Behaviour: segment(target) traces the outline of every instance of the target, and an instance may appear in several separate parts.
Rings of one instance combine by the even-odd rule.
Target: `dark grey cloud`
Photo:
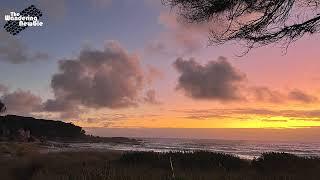
[[[292,101],[304,103],[313,103],[318,101],[318,98],[303,91],[298,89],[294,89],[289,91],[285,93],[280,92],[276,90],[273,90],[267,87],[261,86],[257,86],[255,87],[251,87],[249,91],[249,95],[253,96],[253,99],[257,101],[265,102],[278,103],[284,103]]]
[[[10,34],[3,31],[0,31],[0,61],[3,61],[15,64],[18,64],[28,62],[48,59],[48,54],[41,52],[32,52],[32,51],[28,49],[27,45],[22,42],[21,40],[14,36],[11,36]]]
[[[144,84],[144,74],[137,56],[129,54],[116,42],[109,42],[103,51],[98,50],[86,49],[81,51],[79,56],[75,59],[63,60],[59,62],[59,72],[52,77],[51,86],[53,90],[55,98],[47,101],[45,104],[45,110],[56,112],[59,111],[70,110],[74,110],[81,106],[91,108],[123,108],[137,105],[139,92],[140,93],[143,88]]]
[[[6,106],[7,108],[7,112],[10,113],[24,115],[34,112],[38,112],[42,110],[42,100],[40,97],[33,94],[29,91],[18,90],[13,92],[7,93],[5,93],[1,98],[3,102]]]
[[[309,94],[306,93],[300,90],[296,89],[291,91],[290,91],[288,95],[289,99],[302,102],[305,103],[310,103],[318,101],[318,98]]]
[[[254,97],[252,98],[257,101],[277,103],[281,103],[285,101],[287,99],[284,94],[281,93],[275,90],[273,90],[267,87],[263,86],[257,86],[250,88],[250,95]]]
[[[60,118],[78,118],[81,113],[82,113],[76,102],[68,101],[66,101],[60,98],[58,98],[53,100],[51,99],[50,99],[45,102],[44,103],[44,111],[56,113],[61,113],[60,116]]]
[[[194,59],[186,60],[179,58],[174,62],[174,66],[180,74],[178,81],[177,89],[181,89],[189,96],[195,99],[200,99],[223,100],[237,100],[242,98],[240,94],[241,84],[246,78],[244,74],[236,70],[224,57],[220,57],[217,61],[209,61],[206,65],[202,65],[196,62]]]

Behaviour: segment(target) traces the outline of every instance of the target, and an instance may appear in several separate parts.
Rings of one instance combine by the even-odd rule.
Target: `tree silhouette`
[[[231,40],[244,41],[248,49],[274,43],[280,42],[287,46],[292,42],[307,34],[312,34],[319,32],[320,18],[319,6],[320,0],[162,0],[162,3],[178,10],[178,14],[181,19],[188,23],[195,23],[218,22],[219,26],[214,26],[210,29],[209,38],[209,45],[224,43]]]
[[[0,114],[4,113],[6,111],[6,107],[4,103],[0,101]]]

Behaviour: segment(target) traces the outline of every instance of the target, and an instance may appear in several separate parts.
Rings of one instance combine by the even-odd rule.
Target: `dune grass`
[[[144,152],[64,152],[60,153],[38,154],[25,154],[21,156],[1,157],[0,162],[0,179],[5,180],[172,180],[254,180],[320,180],[320,158],[300,157],[294,155],[283,153],[267,153],[254,160],[244,160],[232,155],[208,152],[199,152],[189,153],[178,152],[166,153]],[[172,168],[170,162],[171,157]]]

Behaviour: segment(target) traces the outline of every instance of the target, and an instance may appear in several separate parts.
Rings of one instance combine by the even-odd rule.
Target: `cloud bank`
[[[307,103],[317,102],[318,100],[318,98],[312,95],[306,93],[300,90],[296,89],[295,89],[290,92],[289,91],[288,97],[293,100],[302,102]]]
[[[76,118],[81,114],[92,109],[97,109],[106,108],[113,109],[135,107],[142,103],[157,104],[160,102],[156,99],[156,91],[150,88],[151,83],[156,79],[162,76],[162,73],[156,68],[152,66],[146,66],[145,68],[141,65],[139,56],[129,53],[116,41],[109,41],[105,46],[103,50],[98,50],[87,48],[80,51],[79,56],[72,59],[63,59],[59,61],[59,71],[51,77],[51,86],[54,97],[44,101],[39,97],[33,94],[29,91],[18,90],[13,92],[9,92],[7,86],[0,84],[0,88],[1,98],[11,112],[8,113],[23,114],[38,112],[51,113],[59,113],[61,118]]]
[[[199,99],[226,100],[232,100],[241,99],[240,91],[241,83],[246,79],[245,75],[237,70],[224,58],[220,57],[217,61],[209,61],[206,65],[202,65],[196,62],[194,59],[186,60],[179,58],[174,62],[174,66],[180,74],[178,81],[177,89],[181,89],[189,96],[195,99]]]
[[[29,91],[17,90],[16,91],[8,93],[4,93],[1,98],[4,104],[6,105],[7,109],[7,113],[10,113],[23,115],[27,115],[32,112],[38,112],[42,110],[42,100],[40,97],[33,94]]]
[[[103,51],[97,50],[85,49],[81,51],[79,56],[75,59],[61,60],[59,63],[59,72],[52,77],[51,86],[53,90],[55,98],[47,101],[45,104],[45,110],[52,111],[75,110],[79,107],[82,106],[89,108],[109,108],[113,109],[118,108],[122,108],[136,106],[138,102],[139,95],[144,87],[145,81],[144,73],[138,57],[129,53],[116,42],[113,41],[108,43]]]
[[[192,58],[188,60],[184,60],[183,58],[179,58],[172,64],[179,73],[177,89],[179,90],[183,90],[186,95],[196,100],[216,100],[223,101],[246,100],[253,102],[264,103],[286,103],[290,102],[307,103],[314,103],[318,102],[318,98],[315,96],[298,89],[289,90],[286,92],[282,92],[263,86],[255,86],[257,85],[250,86],[247,81],[246,75],[235,68],[223,57],[219,57],[219,59],[215,61],[208,61],[206,65],[201,65]]]

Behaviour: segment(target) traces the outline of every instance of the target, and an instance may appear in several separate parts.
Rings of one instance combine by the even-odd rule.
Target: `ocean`
[[[137,145],[127,144],[105,143],[76,143],[66,144],[58,148],[56,147],[52,147],[47,151],[76,151],[87,150],[106,151],[110,150],[133,151],[153,151],[158,152],[181,151],[207,151],[231,154],[238,156],[245,159],[252,159],[259,156],[263,153],[268,152],[282,152],[294,154],[300,156],[320,156],[320,142],[315,143],[289,142],[254,141],[238,140],[223,140],[201,139],[182,139],[160,138],[140,138],[142,143]]]

